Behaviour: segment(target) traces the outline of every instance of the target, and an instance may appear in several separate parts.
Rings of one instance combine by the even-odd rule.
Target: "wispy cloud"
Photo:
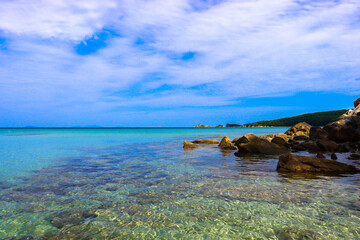
[[[360,86],[360,56],[360,3],[356,0],[334,0],[312,1],[279,0],[275,1],[261,0],[225,1],[177,0],[168,1],[156,0],[94,0],[80,1],[60,0],[48,1],[0,0],[0,79],[1,109],[16,108],[28,112],[35,105],[40,109],[54,108],[59,110],[79,106],[90,108],[95,112],[111,112],[123,107],[157,109],[173,107],[180,108],[196,106],[225,106],[234,105],[244,97],[275,96],[305,91],[331,91],[358,94]]]

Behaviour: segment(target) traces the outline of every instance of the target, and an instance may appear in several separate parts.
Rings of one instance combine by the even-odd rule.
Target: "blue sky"
[[[87,126],[91,125],[108,126],[192,126],[199,123],[213,125],[231,123],[242,123],[295,115],[309,112],[351,108],[353,102],[360,94],[360,1],[356,0],[239,0],[235,1],[205,0],[77,0],[0,0],[0,126],[49,126]]]

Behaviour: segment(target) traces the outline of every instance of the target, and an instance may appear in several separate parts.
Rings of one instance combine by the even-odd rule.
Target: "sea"
[[[192,150],[183,150],[183,141],[211,138],[221,140],[220,136],[239,137],[250,132],[259,135],[285,132],[287,128],[109,128],[81,129],[0,129],[0,239],[212,239],[360,239],[360,174],[336,176],[283,174],[276,171],[278,156],[265,156],[257,155],[236,157],[233,151],[223,151],[216,145],[202,145]],[[348,160],[339,154],[339,160],[360,167],[360,162]]]

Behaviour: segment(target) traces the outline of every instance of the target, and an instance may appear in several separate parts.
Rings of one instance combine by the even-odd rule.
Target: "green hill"
[[[334,121],[348,110],[336,110],[338,111],[333,111],[319,112],[304,114],[296,116],[277,119],[274,120],[260,121],[252,123],[248,123],[243,125],[233,124],[227,124],[226,127],[249,127],[272,126],[292,126],[300,122],[306,122],[311,125],[314,126],[323,126],[330,122]]]

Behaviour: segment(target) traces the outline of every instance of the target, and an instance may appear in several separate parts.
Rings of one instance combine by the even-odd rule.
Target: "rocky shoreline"
[[[299,123],[291,127],[284,133],[257,136],[251,133],[245,135],[231,140],[227,136],[223,137],[221,141],[214,139],[196,140],[191,142],[185,141],[183,146],[184,150],[188,150],[196,148],[201,144],[217,144],[221,150],[237,150],[234,154],[238,157],[253,155],[276,155],[279,159],[276,171],[282,172],[293,172],[297,173],[301,172],[318,173],[360,173],[360,170],[354,166],[336,161],[339,153],[346,153],[349,160],[360,161],[360,97],[354,103],[354,109],[349,110],[335,121],[328,124],[323,127],[312,126],[304,122]],[[301,153],[307,152],[313,156],[294,155],[293,153]],[[324,154],[329,154],[331,159],[326,159]]]

